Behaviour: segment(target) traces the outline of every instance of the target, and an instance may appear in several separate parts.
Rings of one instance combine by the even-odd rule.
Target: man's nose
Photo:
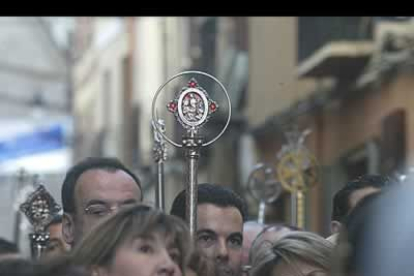
[[[223,239],[219,239],[217,246],[217,259],[223,260],[227,260],[229,256],[228,251],[227,244],[225,240]]]

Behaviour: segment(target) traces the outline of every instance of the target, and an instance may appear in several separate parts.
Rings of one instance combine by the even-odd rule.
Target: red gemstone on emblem
[[[189,83],[189,86],[193,88],[196,86],[196,83],[192,81],[192,82]]]
[[[214,103],[211,103],[210,106],[211,111],[215,112],[214,111],[218,108],[217,107]]]
[[[169,111],[174,112],[176,111],[177,106],[174,102],[170,102],[168,107]]]

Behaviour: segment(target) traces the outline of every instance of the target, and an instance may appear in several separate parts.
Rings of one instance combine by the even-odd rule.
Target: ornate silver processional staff
[[[155,161],[157,165],[157,183],[155,195],[156,199],[156,205],[160,210],[165,210],[165,201],[164,180],[164,162],[166,161],[167,157],[166,144],[162,135],[158,131],[155,124],[158,124],[159,130],[163,133],[165,133],[165,125],[164,120],[160,119],[156,122],[152,121],[153,132],[154,136],[154,141],[153,156]]]
[[[39,185],[34,192],[30,194],[25,202],[20,206],[20,210],[24,213],[33,227],[34,232],[29,234],[30,242],[31,243],[32,257],[36,259],[40,258],[40,257],[48,245],[50,234],[46,231],[46,227],[53,219],[57,215],[61,208],[55,201],[43,185]]]
[[[191,235],[194,236],[197,226],[197,204],[198,200],[197,195],[197,175],[198,163],[201,147],[207,146],[213,143],[220,138],[230,123],[231,115],[231,104],[229,96],[224,86],[214,77],[204,72],[198,71],[184,71],[172,77],[161,86],[160,86],[155,95],[152,104],[152,121],[157,123],[158,119],[156,115],[155,105],[159,95],[166,85],[179,77],[191,75],[199,75],[204,76],[217,83],[226,97],[228,102],[228,117],[225,125],[219,134],[213,139],[206,143],[204,138],[199,131],[203,125],[207,122],[211,115],[218,110],[219,105],[209,97],[207,91],[202,88],[194,77],[189,80],[186,86],[175,93],[175,98],[167,104],[167,110],[174,114],[176,119],[186,131],[180,143],[175,142],[164,134],[161,130],[158,124],[153,124],[158,132],[166,141],[175,146],[180,148],[184,148],[187,165],[186,198],[186,219],[189,225]]]
[[[250,174],[248,180],[248,189],[250,193],[255,199],[259,201],[258,222],[264,225],[265,219],[265,211],[266,205],[274,202],[278,199],[282,191],[282,187],[280,183],[276,180],[276,173],[272,166],[262,163],[260,163],[255,166],[253,170]]]

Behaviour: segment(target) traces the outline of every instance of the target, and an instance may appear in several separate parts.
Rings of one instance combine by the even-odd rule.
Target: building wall
[[[23,255],[29,256],[29,243],[28,234],[32,230],[27,219],[24,228],[20,228],[19,237],[15,233],[15,221],[19,203],[19,194],[24,185],[20,185],[17,176],[20,169],[30,174],[27,185],[32,185],[32,177],[34,173],[40,176],[41,182],[60,205],[60,187],[66,170],[70,163],[70,146],[66,147],[61,151],[40,150],[35,153],[29,151],[26,147],[35,147],[37,143],[30,138],[30,142],[24,143],[14,139],[18,136],[36,134],[43,127],[51,122],[58,123],[65,128],[69,128],[71,116],[69,108],[68,64],[66,58],[64,47],[57,46],[49,26],[44,24],[41,17],[0,17],[0,85],[0,126],[2,130],[1,136],[3,145],[16,144],[17,155],[1,162],[0,167],[0,236],[12,241],[16,238]],[[24,213],[20,215],[24,219]],[[3,150],[8,150],[6,146]],[[65,36],[64,31],[61,35]]]
[[[0,24],[2,31],[0,34],[0,50],[2,54],[0,57],[0,82],[3,86],[0,89],[0,117],[10,118],[11,117],[26,117],[31,118],[34,99],[40,96],[44,110],[48,115],[67,115],[67,107],[68,101],[67,92],[67,66],[64,55],[59,52],[63,50],[54,45],[53,37],[48,37],[48,31],[47,26],[43,26],[40,18],[28,17],[23,18],[15,17],[5,17],[0,19]]]
[[[136,130],[140,132],[140,159],[142,164],[151,164],[153,161],[152,157],[153,135],[151,124],[152,115],[151,110],[153,98],[159,86],[166,81],[166,73],[164,52],[164,30],[163,19],[158,17],[143,17],[136,21],[137,30],[136,41],[137,49],[135,57],[134,84],[134,102],[139,108],[140,116],[139,120],[140,130]],[[157,115],[162,118],[164,114]]]
[[[329,224],[332,207],[332,198],[335,192],[339,189],[349,180],[344,163],[344,158],[357,150],[367,146],[368,142],[378,143],[378,150],[376,162],[380,163],[381,150],[382,126],[384,118],[396,111],[403,109],[406,113],[406,146],[407,165],[413,165],[413,150],[414,144],[411,138],[414,134],[412,126],[414,113],[410,111],[414,100],[414,96],[410,91],[414,84],[411,73],[404,73],[398,75],[388,83],[384,83],[369,91],[359,91],[361,97],[331,102],[321,111],[307,116],[308,127],[313,130],[307,141],[308,147],[318,160],[321,174],[320,183],[309,191],[308,212],[309,216],[308,223],[309,229],[325,234],[329,233]],[[368,173],[381,173],[378,165],[373,170],[368,168]]]
[[[155,166],[152,153],[153,143],[153,132],[151,126],[152,115],[151,111],[153,98],[158,88],[170,77],[188,68],[190,61],[188,27],[186,18],[176,17],[136,17],[134,18],[95,18],[90,27],[93,31],[88,39],[88,33],[82,34],[86,27],[80,29],[77,35],[83,42],[79,47],[86,44],[87,40],[91,39],[91,46],[80,55],[74,71],[75,89],[75,101],[74,108],[78,123],[77,128],[79,137],[77,160],[88,155],[97,154],[94,148],[101,133],[105,131],[101,155],[116,156],[138,172],[143,181],[146,202],[154,202]],[[176,150],[173,146],[167,144],[168,152],[168,159],[165,165],[166,191],[166,206],[169,207],[176,192],[183,188],[183,164],[174,160],[174,154]],[[170,137],[173,132],[174,116],[167,112],[165,106],[174,96],[176,86],[169,86],[160,97],[157,111],[159,117],[166,119]],[[131,77],[129,84],[131,88],[126,88],[125,69],[123,63],[127,57],[131,59],[130,71]],[[91,23],[83,18],[80,23]]]
[[[336,105],[328,106],[323,115],[323,128],[319,130],[323,132],[323,147],[319,157],[320,162],[325,165],[333,163],[335,160],[366,141],[373,138],[380,138],[382,120],[389,114],[398,109],[403,109],[407,111],[407,138],[411,137],[414,133],[410,126],[413,121],[414,112],[410,112],[412,104],[414,103],[414,95],[410,92],[414,82],[411,74],[405,74],[399,76],[387,85],[379,87],[377,91],[373,91],[360,98],[341,102]],[[414,144],[412,139],[407,139],[408,142],[406,146],[410,159],[413,157],[413,150]]]
[[[127,35],[124,31],[124,27],[123,22],[112,18],[96,18],[93,31],[94,39],[91,46],[76,63],[74,69],[74,112],[78,123],[76,127],[78,133],[83,137],[87,137],[85,143],[81,142],[77,151],[76,159],[80,159],[92,154],[90,148],[94,142],[90,140],[95,139],[98,134],[105,129],[106,133],[103,150],[103,155],[116,156],[123,160],[122,149],[122,142],[120,138],[122,131],[123,89],[121,70],[122,63],[122,58],[126,56],[128,49]],[[105,74],[109,74],[110,78],[110,82],[104,82]],[[109,87],[105,86],[109,83]]]

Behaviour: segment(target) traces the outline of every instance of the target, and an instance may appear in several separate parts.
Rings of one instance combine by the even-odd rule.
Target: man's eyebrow
[[[235,237],[239,238],[243,240],[243,234],[240,232],[233,232],[235,233],[231,233],[229,236],[229,238],[235,238]]]
[[[102,200],[94,199],[91,200],[87,202],[87,206],[94,205],[107,205],[108,203]]]
[[[93,199],[87,202],[87,206],[92,205],[108,205],[109,203],[103,200],[95,199]],[[135,199],[131,198],[132,199],[129,199],[122,201],[121,205],[128,204],[133,204],[139,202]]]
[[[197,235],[202,234],[216,235],[216,234],[213,230],[209,229],[201,229],[197,230]]]
[[[131,199],[133,198],[125,200],[121,203],[124,204],[133,204],[139,202],[135,199]]]

